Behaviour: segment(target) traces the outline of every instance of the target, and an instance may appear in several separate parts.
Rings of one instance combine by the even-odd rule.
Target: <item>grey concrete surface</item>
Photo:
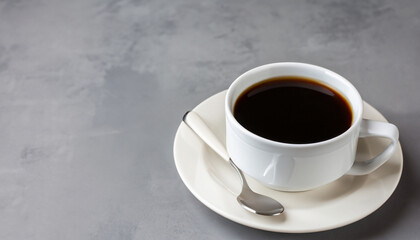
[[[219,0],[196,1],[190,0],[55,0],[0,0],[0,240],[25,239],[45,240],[68,239],[108,240],[149,239],[418,239],[420,235],[420,160],[420,4],[418,0],[295,1]],[[183,113],[210,96],[226,88],[239,74],[258,65],[282,61],[300,61],[324,66],[345,76],[360,90],[363,98],[399,127],[404,156],[404,169],[400,184],[390,199],[377,211],[360,221],[338,229],[319,233],[303,234],[272,233],[253,229],[232,222],[216,214],[196,200],[183,184],[176,171],[172,154],[173,140]]]

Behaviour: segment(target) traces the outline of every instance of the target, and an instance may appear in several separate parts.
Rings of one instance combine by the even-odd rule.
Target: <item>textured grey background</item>
[[[0,0],[0,239],[55,239],[127,240],[132,239],[403,239],[418,239],[420,232],[419,162],[420,147],[420,0],[390,1],[320,1],[194,0],[120,0],[75,0],[71,1],[35,0]],[[399,187],[386,204],[365,219],[340,229],[312,234],[283,234],[260,231],[236,224],[214,213],[195,199],[183,184],[176,171],[172,155],[173,139],[183,113],[208,97],[226,88],[240,73],[259,65],[282,61],[300,61],[324,66],[345,76],[359,89],[364,99],[375,107],[399,127],[404,156],[404,171]]]

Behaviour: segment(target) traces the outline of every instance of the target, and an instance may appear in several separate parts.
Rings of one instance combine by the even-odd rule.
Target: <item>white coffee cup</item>
[[[398,128],[390,123],[362,119],[363,103],[361,96],[353,85],[343,77],[327,69],[318,66],[302,63],[285,62],[264,65],[248,71],[237,78],[228,89],[225,101],[226,125],[226,147],[231,158],[241,170],[258,181],[271,188],[284,191],[302,191],[312,189],[330,183],[346,174],[353,175],[363,175],[371,173],[387,161],[392,155],[398,143]],[[293,144],[274,141],[257,135],[244,128],[235,118],[233,114],[233,107],[240,94],[255,83],[278,76],[299,76],[314,79],[334,89],[347,99],[351,107],[353,118],[350,128],[339,136],[320,142],[305,144]],[[391,141],[384,151],[372,159],[362,162],[355,162],[358,138],[373,136],[389,138]]]

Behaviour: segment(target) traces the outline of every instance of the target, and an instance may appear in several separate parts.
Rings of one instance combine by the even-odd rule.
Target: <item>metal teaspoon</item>
[[[234,168],[238,174],[241,180],[242,184],[242,189],[241,193],[237,196],[237,200],[240,205],[245,209],[253,213],[269,216],[273,216],[281,214],[284,210],[284,206],[277,201],[267,196],[256,193],[250,189],[244,176],[242,172],[235,164],[231,159],[228,154],[225,147],[217,138],[198,114],[192,111],[189,111],[184,114],[183,118],[183,122],[188,126],[211,148]]]

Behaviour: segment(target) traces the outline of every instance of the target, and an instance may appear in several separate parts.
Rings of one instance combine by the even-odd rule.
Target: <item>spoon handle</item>
[[[193,130],[203,141],[213,149],[216,153],[222,157],[225,161],[230,162],[228,153],[227,152],[225,147],[213,133],[207,125],[197,113],[192,111],[189,111],[184,114],[183,118],[183,122]]]

